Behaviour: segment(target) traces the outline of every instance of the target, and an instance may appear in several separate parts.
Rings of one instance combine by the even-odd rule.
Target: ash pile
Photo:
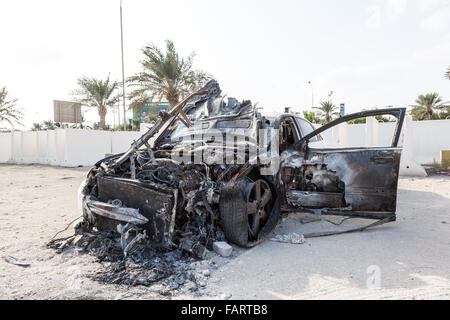
[[[101,265],[94,273],[86,275],[87,277],[104,284],[108,284],[132,286],[156,286],[159,293],[164,296],[172,296],[182,294],[202,295],[211,274],[218,266],[211,258],[215,255],[210,251],[203,261],[190,252],[180,248],[169,249],[155,246],[147,238],[143,238],[136,244],[133,249],[125,254],[123,243],[123,237],[117,232],[106,232],[93,229],[65,238],[52,240],[46,245],[60,253],[70,249],[80,254],[89,254],[94,256]]]

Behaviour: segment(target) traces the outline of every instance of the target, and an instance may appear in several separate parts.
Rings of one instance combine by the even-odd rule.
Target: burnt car
[[[303,211],[324,215],[337,215],[373,219],[384,222],[395,221],[397,187],[401,149],[398,145],[405,112],[402,107],[362,112],[342,117],[317,129],[306,120],[295,115],[285,114],[273,119],[264,117],[252,103],[224,97],[217,82],[212,80],[201,90],[192,94],[169,112],[160,114],[161,120],[151,128],[124,153],[108,157],[98,162],[89,172],[79,191],[80,206],[83,212],[83,221],[77,225],[77,230],[108,230],[121,233],[125,254],[144,239],[156,246],[181,248],[203,257],[206,248],[211,248],[213,241],[225,239],[240,246],[250,247],[264,241],[277,224],[282,211]],[[387,115],[397,119],[390,147],[348,148],[330,148],[323,144],[321,133],[343,122],[376,115]]]

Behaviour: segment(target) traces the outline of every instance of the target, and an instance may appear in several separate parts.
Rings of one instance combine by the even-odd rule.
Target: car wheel
[[[273,207],[273,194],[269,184],[265,180],[261,179],[253,182],[248,182],[242,185],[225,188],[222,192],[220,204],[220,213],[221,223],[225,233],[226,238],[231,242],[244,247],[249,245],[249,243],[259,240],[261,232],[267,223]]]

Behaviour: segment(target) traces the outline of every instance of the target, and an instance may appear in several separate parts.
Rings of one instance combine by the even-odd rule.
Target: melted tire
[[[237,184],[227,185],[222,189],[221,199],[219,205],[221,225],[222,225],[227,240],[239,246],[245,247],[249,244],[248,227],[248,223],[247,204],[245,198],[245,183],[235,183]]]
[[[269,236],[279,221],[281,206],[281,201],[279,196],[276,196],[273,200],[272,208],[269,213],[269,217],[265,224],[260,231],[257,238],[252,241],[249,238],[249,231],[247,205],[246,197],[247,193],[246,188],[249,182],[240,180],[240,182],[232,183],[226,185],[222,188],[219,206],[220,220],[223,230],[228,241],[242,247],[251,248],[265,241]],[[272,194],[277,194],[273,191],[272,189]]]

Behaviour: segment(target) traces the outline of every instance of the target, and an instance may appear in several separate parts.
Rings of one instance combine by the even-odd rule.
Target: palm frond
[[[23,117],[23,113],[21,109],[17,107],[17,103],[18,99],[14,99],[10,100],[8,99],[9,94],[5,86],[0,89],[0,122],[5,121],[9,123],[14,128],[14,123],[22,125],[21,120]]]
[[[78,102],[85,106],[97,108],[100,118],[101,129],[105,129],[105,119],[107,111],[107,107],[110,107],[117,103],[119,97],[113,93],[118,87],[118,81],[111,81],[109,74],[105,80],[85,77],[78,79],[78,89],[72,93]]]
[[[212,78],[209,74],[201,71],[193,70],[193,64],[195,52],[185,58],[179,56],[174,44],[171,40],[166,40],[165,53],[152,43],[141,50],[144,56],[141,65],[143,70],[127,79],[128,85],[133,89],[129,96],[132,101],[130,105],[131,109],[139,108],[150,102],[154,102],[153,99],[163,100],[164,98],[172,106],[177,103],[191,92],[199,89],[208,81]]]
[[[325,101],[320,103],[320,107],[315,107],[313,108],[318,110],[318,115],[322,121],[322,122],[327,123],[333,120],[333,116],[337,116],[338,114],[337,109],[338,111],[338,107],[334,105],[331,101]]]
[[[430,93],[423,95],[419,95],[415,102],[417,103],[412,106],[411,115],[417,120],[422,120],[426,119],[431,120],[441,111],[447,107],[448,102],[444,102],[442,97],[438,93],[434,92],[435,93]]]
[[[118,81],[110,81],[110,75],[104,80],[93,78],[85,77],[78,79],[78,84],[79,88],[73,92],[76,100],[82,104],[89,107],[98,107],[96,108],[111,106],[118,102],[117,101],[118,97],[114,93],[118,86]]]

